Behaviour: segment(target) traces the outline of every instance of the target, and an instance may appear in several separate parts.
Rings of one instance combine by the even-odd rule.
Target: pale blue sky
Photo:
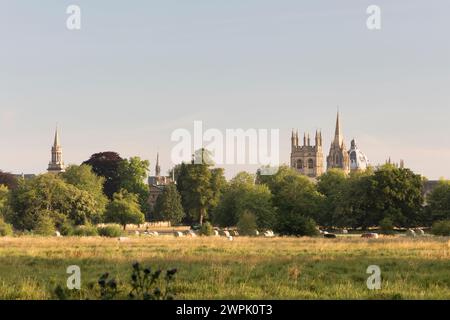
[[[80,163],[95,152],[113,150],[124,156],[138,155],[153,162],[159,149],[163,172],[170,167],[171,133],[176,128],[192,129],[194,120],[202,120],[206,128],[279,128],[281,132],[281,161],[289,162],[291,128],[312,132],[322,127],[326,154],[333,135],[336,107],[340,107],[347,146],[353,137],[372,162],[378,164],[390,156],[395,160],[404,159],[407,166],[431,178],[450,177],[450,40],[450,2],[446,0],[343,0],[339,1],[263,0],[206,0],[122,1],[0,0],[0,169],[14,172],[37,173],[46,171],[55,124],[60,123],[65,163]],[[82,12],[82,30],[67,31],[65,10],[70,3],[80,5]],[[372,3],[382,8],[382,31],[369,31],[366,27],[366,9]],[[241,166],[227,167],[229,176],[243,169],[255,169]]]

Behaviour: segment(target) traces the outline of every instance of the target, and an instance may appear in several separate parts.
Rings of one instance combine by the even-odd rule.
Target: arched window
[[[313,169],[314,167],[314,163],[313,159],[309,159],[308,162],[308,167],[309,169]]]
[[[302,169],[303,167],[303,162],[300,158],[298,161],[297,159],[297,166],[296,164],[297,168],[298,169]]]

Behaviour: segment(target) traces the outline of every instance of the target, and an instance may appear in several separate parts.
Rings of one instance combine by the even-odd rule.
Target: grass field
[[[0,299],[53,299],[53,289],[59,284],[64,286],[67,278],[66,269],[69,265],[81,266],[82,278],[82,290],[72,298],[92,299],[97,297],[96,289],[90,288],[89,283],[95,283],[102,273],[107,272],[114,276],[126,289],[121,292],[120,298],[127,298],[131,265],[135,260],[153,267],[171,268],[176,267],[179,271],[176,277],[175,287],[178,299],[450,299],[450,242],[448,238],[431,237],[410,239],[405,237],[370,239],[363,239],[355,237],[342,237],[335,239],[309,238],[251,238],[239,237],[231,241],[221,237],[176,238],[171,236],[154,237],[131,237],[126,241],[96,237],[90,238],[50,238],[30,237],[0,238]],[[366,270],[369,265],[379,265],[382,273],[382,290],[368,290],[366,284],[367,277]]]

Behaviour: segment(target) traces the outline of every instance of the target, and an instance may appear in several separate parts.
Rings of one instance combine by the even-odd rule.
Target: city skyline
[[[47,164],[47,169],[34,172],[25,172],[21,171],[15,172],[0,169],[0,170],[13,173],[18,175],[23,174],[40,174],[48,172],[52,170],[52,167],[56,166],[56,172],[62,171],[70,165],[81,165],[81,163],[69,162],[65,166],[63,158],[64,147],[61,141],[60,132],[61,130],[57,124],[55,127],[53,134],[53,143],[50,149],[50,160]],[[138,156],[146,160],[150,160],[149,176],[167,175],[172,168],[179,163],[170,162],[163,171],[161,169],[160,152],[157,151],[154,159],[143,158],[138,154],[134,154],[129,156]],[[240,164],[231,165],[223,164],[216,167],[231,168],[235,167],[240,168],[247,168],[240,170],[241,169],[234,170],[232,174],[225,171],[225,175],[229,180],[237,173],[241,171],[252,171],[249,173],[255,173],[262,166],[258,165],[238,165]],[[405,159],[394,159],[390,156],[385,159],[385,162],[375,163],[369,163],[370,166],[375,167],[387,163],[391,163],[403,167]],[[342,139],[342,141],[346,146],[346,141],[345,137],[342,133],[342,128],[339,128],[340,124],[339,117],[340,114],[338,110],[338,117],[335,130],[336,130],[335,135],[339,133]],[[309,145],[310,136],[305,131],[300,143],[297,141],[298,146],[303,145]],[[323,170],[322,173],[326,172],[329,168],[326,159],[322,159]],[[292,159],[288,162],[280,161],[280,166],[293,166]],[[294,133],[298,134],[298,130],[291,129],[291,140],[294,139]],[[115,150],[102,150],[91,153],[105,152],[110,151],[119,153],[121,155],[119,151]],[[321,130],[318,130],[315,135],[320,134],[320,139],[322,142]],[[350,145],[349,148],[345,147],[346,152],[350,152],[352,147]],[[332,145],[337,136],[330,140],[330,145]],[[308,142],[303,142],[304,139],[308,139]],[[429,178],[419,172],[415,172],[423,175],[424,177]],[[284,159],[284,156],[280,156],[280,159]],[[324,154],[328,154],[327,149]],[[89,158],[89,157],[82,161],[83,162]],[[354,137],[351,141],[355,141]],[[326,145],[322,147],[326,149]],[[446,177],[438,177],[442,179]],[[310,144],[313,146],[314,142]]]
[[[418,0],[405,2],[377,1],[382,13],[382,30],[370,31],[366,26],[368,1],[331,3],[327,1],[306,2],[285,0],[275,2],[250,0],[211,4],[199,0],[188,3],[137,1],[130,5],[98,1],[77,1],[82,13],[82,26],[80,31],[67,31],[66,24],[68,2],[30,3],[9,2],[0,9],[0,19],[7,27],[0,29],[5,50],[0,51],[0,169],[16,173],[44,173],[49,160],[54,126],[59,123],[65,163],[80,164],[96,152],[115,150],[123,157],[138,156],[151,161],[151,171],[159,151],[163,174],[171,167],[170,152],[174,144],[170,139],[171,132],[178,128],[192,129],[194,120],[202,120],[206,128],[217,128],[223,132],[226,128],[251,128],[280,129],[280,161],[289,165],[291,129],[313,133],[317,128],[322,130],[326,154],[333,137],[336,107],[340,106],[344,138],[348,148],[353,137],[372,164],[384,163],[389,157],[397,162],[404,158],[406,166],[430,179],[450,178],[449,117],[450,43],[442,37],[442,30],[450,30],[447,14],[450,4],[443,0],[433,1],[433,6]],[[225,166],[228,178],[242,170],[255,171],[255,166]]]

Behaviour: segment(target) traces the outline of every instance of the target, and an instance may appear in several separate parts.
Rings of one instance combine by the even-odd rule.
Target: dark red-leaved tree
[[[120,162],[123,160],[118,153],[109,151],[107,152],[103,152],[97,153],[92,155],[89,160],[83,162],[83,164],[90,165],[96,174],[105,178],[104,188],[103,189],[105,194],[108,198],[112,199],[114,193],[119,191],[120,187],[119,166]]]
[[[8,187],[11,190],[17,188],[18,184],[18,180],[14,175],[10,173],[4,172],[0,170],[0,185],[4,185]]]

